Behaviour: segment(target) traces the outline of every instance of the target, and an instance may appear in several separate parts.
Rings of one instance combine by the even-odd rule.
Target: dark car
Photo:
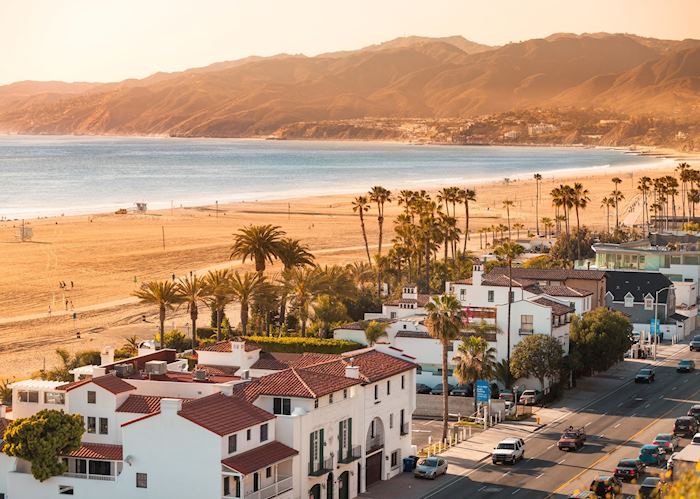
[[[622,486],[620,479],[614,476],[600,476],[592,481],[589,490],[595,493],[598,497],[605,498],[611,497],[613,498],[618,496],[621,494]]]
[[[698,421],[692,416],[684,416],[676,419],[674,426],[673,434],[676,435],[691,437],[698,432]]]
[[[658,467],[664,467],[666,463],[666,454],[658,449],[660,448],[653,444],[645,444],[640,449],[638,460],[645,465],[648,465]]]
[[[614,472],[614,475],[621,480],[638,481],[644,472],[644,465],[636,459],[623,459],[618,462]]]
[[[653,369],[648,368],[644,368],[637,373],[635,377],[635,383],[652,383],[655,379],[655,374]]]
[[[638,497],[643,498],[661,498],[661,489],[662,483],[660,477],[646,477],[642,483],[639,489],[639,493]]]
[[[431,388],[427,385],[420,383],[419,382],[416,386],[416,393],[421,394],[430,394],[431,392]]]
[[[695,335],[689,344],[690,351],[700,351],[700,335]]]
[[[680,360],[676,370],[680,373],[686,373],[693,372],[695,369],[695,362],[692,360]]]
[[[657,434],[652,444],[657,446],[661,450],[667,454],[671,454],[679,448],[680,444],[678,437],[672,434],[668,433]]]
[[[451,390],[450,395],[456,396],[469,397],[473,397],[473,388],[471,384],[462,385],[460,384]]]
[[[691,416],[695,418],[698,423],[700,423],[700,405],[694,405],[687,411],[687,416]]]
[[[443,393],[443,386],[441,382],[440,384],[436,385],[432,388],[430,393],[434,395],[442,395]],[[448,384],[448,393],[449,393],[454,389],[454,385]]]

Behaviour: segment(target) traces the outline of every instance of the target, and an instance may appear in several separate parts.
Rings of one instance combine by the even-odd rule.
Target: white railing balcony
[[[69,472],[63,474],[63,476],[68,477],[84,479],[96,480],[107,481],[115,481],[116,477],[112,475],[106,475],[83,473],[67,473]]]
[[[293,477],[287,477],[282,479],[281,479],[274,483],[255,492],[246,492],[244,496],[247,499],[271,499],[292,489],[293,487]],[[227,498],[233,498],[237,496],[228,495],[223,497]]]

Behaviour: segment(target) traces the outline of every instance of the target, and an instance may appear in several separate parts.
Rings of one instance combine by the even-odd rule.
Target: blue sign
[[[476,398],[477,402],[488,402],[490,398],[490,389],[488,381],[484,380],[477,380],[476,385]]]
[[[650,334],[652,335],[656,335],[660,334],[660,320],[656,319],[651,319],[650,322]]]

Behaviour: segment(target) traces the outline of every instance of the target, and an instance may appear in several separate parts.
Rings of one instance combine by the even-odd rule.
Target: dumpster
[[[410,456],[403,459],[403,471],[406,472],[411,472],[415,469],[417,460],[413,458],[416,456]]]

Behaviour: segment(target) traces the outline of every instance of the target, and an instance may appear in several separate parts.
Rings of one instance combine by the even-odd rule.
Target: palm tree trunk
[[[370,255],[367,236],[366,231],[363,214],[361,208],[359,212],[360,216],[360,220],[362,233],[366,251],[367,256],[369,264],[372,265],[371,257]]]
[[[166,310],[164,305],[160,305],[159,311],[160,333],[160,348],[163,349],[165,348],[164,334],[164,326],[166,315]]]
[[[241,309],[240,313],[241,325],[242,335],[247,337],[247,327],[249,310],[249,306],[247,301],[245,302],[241,302]]]
[[[576,235],[577,245],[577,259],[580,260],[581,258],[581,254],[580,233],[580,229],[579,212],[578,205],[577,203],[575,207],[576,209],[576,215],[577,231]]]
[[[540,189],[538,180],[536,180],[536,232],[538,237],[540,236],[539,225],[539,195],[540,197],[539,191]]]
[[[197,340],[197,333],[196,324],[198,316],[198,310],[197,306],[194,301],[191,306],[190,313],[192,324],[192,348],[193,354],[196,348]]]
[[[430,251],[429,240],[430,239],[426,238],[425,247],[425,265],[426,287],[426,291],[429,295],[431,291],[430,286]]]
[[[442,351],[442,375],[443,397],[443,424],[442,441],[446,441],[448,430],[449,399],[448,384],[448,348],[447,341],[443,340]]]
[[[221,329],[222,317],[223,307],[217,307],[216,311],[217,315],[217,334],[216,339],[217,337],[217,342],[221,341]]]
[[[467,245],[467,241],[469,238],[469,201],[465,199],[465,237],[464,242],[463,251],[466,255]]]

